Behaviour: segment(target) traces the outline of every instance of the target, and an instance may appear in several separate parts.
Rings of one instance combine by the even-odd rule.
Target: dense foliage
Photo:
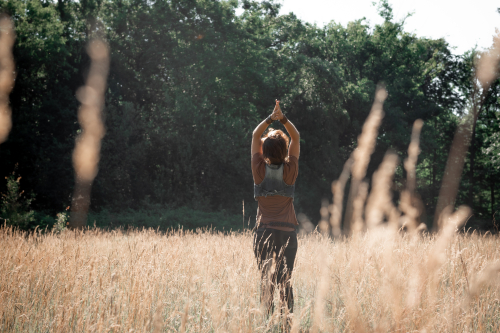
[[[367,176],[372,174],[388,149],[395,150],[404,160],[413,122],[419,118],[426,122],[422,134],[422,151],[418,167],[419,190],[426,207],[427,217],[432,216],[454,130],[467,111],[475,51],[459,56],[452,55],[446,41],[422,38],[404,30],[404,22],[394,22],[388,2],[381,1],[380,14],[386,19],[383,24],[372,27],[363,20],[351,22],[346,26],[333,22],[321,28],[301,21],[292,14],[279,15],[280,5],[272,1],[157,0],[60,0],[56,2],[35,0],[0,0],[0,8],[14,18],[17,35],[15,50],[17,77],[11,100],[14,127],[7,142],[0,146],[0,175],[10,175],[16,163],[26,192],[36,195],[35,210],[54,214],[69,205],[74,182],[71,154],[78,131],[76,89],[83,83],[89,60],[85,52],[86,41],[95,33],[105,34],[111,48],[111,65],[105,109],[106,135],[103,142],[100,170],[92,189],[92,209],[96,212],[161,210],[181,211],[185,207],[209,214],[214,211],[230,217],[240,212],[244,199],[246,219],[255,214],[250,167],[250,144],[252,129],[271,112],[275,98],[281,99],[283,110],[301,132],[300,175],[297,182],[296,209],[317,221],[322,198],[331,198],[330,183],[338,177],[344,163],[354,148],[363,123],[370,109],[377,84],[384,83],[389,93],[385,108],[386,114]],[[473,206],[476,218],[490,221],[498,206],[495,202],[500,180],[498,171],[498,87],[495,83],[479,116],[459,200]],[[401,185],[405,175],[401,168],[395,183]],[[242,7],[242,14],[236,15],[237,6]]]

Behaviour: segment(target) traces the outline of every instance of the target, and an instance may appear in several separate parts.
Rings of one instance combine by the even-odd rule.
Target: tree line
[[[333,21],[323,27],[301,21],[293,14],[280,15],[280,4],[274,1],[140,0],[60,0],[56,2],[35,0],[0,0],[0,10],[13,18],[17,36],[14,51],[17,78],[10,99],[13,116],[13,128],[7,141],[0,146],[0,179],[22,176],[21,189],[30,196],[32,209],[51,216],[70,205],[74,182],[71,156],[78,133],[76,90],[83,84],[89,67],[89,59],[85,51],[86,42],[95,35],[104,36],[110,47],[110,67],[104,112],[107,131],[102,143],[99,171],[92,188],[91,211],[117,214],[121,212],[187,209],[223,216],[241,214],[243,201],[245,220],[255,215],[250,166],[250,142],[253,128],[272,111],[274,99],[280,99],[282,108],[301,133],[301,156],[295,203],[296,211],[318,221],[322,198],[331,199],[331,182],[337,179],[356,142],[371,106],[377,84],[384,84],[389,94],[384,106],[385,116],[367,174],[369,179],[388,150],[396,152],[402,161],[406,157],[413,122],[418,118],[424,121],[417,175],[417,189],[424,203],[426,222],[431,224],[451,142],[456,128],[467,116],[476,97],[473,81],[474,65],[481,52],[474,50],[455,56],[444,39],[427,39],[405,31],[403,21],[395,21],[388,1],[380,1],[379,12],[384,19],[382,24],[372,26],[362,19],[342,25]],[[494,215],[498,208],[499,170],[499,83],[495,82],[484,97],[471,141],[457,203],[467,203],[473,208],[476,227],[492,228]],[[396,173],[395,190],[404,186],[404,170],[401,165]],[[0,192],[7,193],[14,184],[0,183]],[[3,200],[4,216],[10,207]]]

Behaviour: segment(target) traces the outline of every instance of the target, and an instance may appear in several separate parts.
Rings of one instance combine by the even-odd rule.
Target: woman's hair
[[[288,150],[289,138],[283,131],[279,130],[271,130],[264,136],[263,147],[263,156],[266,163],[271,164],[281,164],[286,161],[288,161]]]

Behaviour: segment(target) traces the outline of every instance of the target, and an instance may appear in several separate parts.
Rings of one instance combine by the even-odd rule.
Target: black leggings
[[[280,298],[281,304],[286,304],[289,313],[293,313],[293,291],[290,280],[294,265],[295,258],[297,250],[297,236],[295,231],[284,231],[267,228],[258,228],[254,235],[254,253],[256,257],[259,269],[261,272],[261,304],[265,305],[268,313],[274,311],[274,305],[272,301],[276,284],[280,289]],[[270,270],[273,265],[273,257],[276,261],[275,272],[271,276]]]

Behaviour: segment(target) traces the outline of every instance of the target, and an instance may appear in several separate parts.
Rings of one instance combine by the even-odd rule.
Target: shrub
[[[29,197],[24,196],[24,191],[20,191],[20,183],[21,177],[15,177],[15,170],[10,176],[6,177],[7,183],[7,192],[2,194],[0,209],[0,217],[7,225],[17,227],[24,230],[33,229],[38,225],[35,222],[35,212],[30,209],[30,205],[34,198],[33,196]]]
[[[67,212],[57,213],[57,219],[53,225],[52,224],[53,230],[54,232],[59,233],[66,229],[66,227],[68,219],[68,214]]]

